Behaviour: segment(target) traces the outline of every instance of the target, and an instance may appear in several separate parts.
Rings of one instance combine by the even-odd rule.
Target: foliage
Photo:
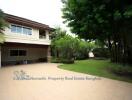
[[[70,64],[74,63],[74,59],[70,60],[68,59],[60,58],[52,57],[51,62],[54,63],[63,63]]]
[[[4,19],[5,16],[2,10],[0,8],[0,43],[3,43],[5,39],[4,40],[4,35],[2,34],[3,32],[1,31],[3,31],[6,26],[7,28],[7,24]]]
[[[92,40],[98,40],[102,42],[108,46],[111,54],[111,61],[115,62],[132,63],[132,38],[129,37],[132,37],[132,23],[132,2],[129,0],[62,0],[63,4],[64,4],[63,7],[62,12],[63,10],[63,17],[68,24],[69,27],[71,27],[71,31],[76,34],[77,34],[82,38]]]
[[[91,42],[86,42],[88,41],[81,40],[77,38],[75,38],[67,34],[66,35],[66,31],[64,31],[60,28],[57,28],[55,33],[53,33],[53,37],[54,37],[52,40],[51,46],[52,48],[52,56],[56,58],[57,59],[53,59],[54,62],[61,62],[65,63],[69,61],[69,63],[74,62],[75,57],[77,59],[87,59],[88,57],[89,50],[90,52],[95,46],[95,44]]]
[[[56,41],[62,38],[66,35],[66,31],[61,29],[60,27],[56,27],[55,30],[56,31],[52,33],[51,38],[52,39],[51,46],[51,55],[57,58],[58,58],[58,56],[59,52],[57,47],[56,46]]]
[[[109,66],[109,68],[108,69],[112,72],[118,75],[125,76],[129,77],[132,76],[132,67],[128,66],[127,66],[117,65],[119,66],[114,67],[116,66]]]
[[[113,68],[117,68],[117,70],[118,70],[119,67],[124,69],[122,71],[126,72],[128,71],[131,72],[128,70],[131,70],[131,66],[128,68],[126,68],[127,71],[124,71],[125,67],[119,64],[112,63],[108,60],[83,60],[79,61],[79,60],[77,61],[73,64],[64,64],[58,67],[66,70],[68,70],[77,72],[84,73],[98,76],[103,77],[114,79],[119,80],[130,82],[132,82],[132,78],[130,74],[128,75],[130,76],[126,76],[122,75],[121,77],[121,74],[116,74],[111,71],[110,71],[109,67],[113,69]],[[119,71],[117,71],[115,71],[117,72]]]
[[[87,42],[83,41],[80,41],[79,44],[78,49],[76,55],[76,59],[80,59],[80,60],[88,58],[88,55],[89,49],[87,45],[88,45]]]
[[[1,32],[0,34],[0,43],[4,43],[5,39],[3,34]]]
[[[76,59],[81,60],[89,58],[89,55],[88,55],[91,50],[92,52],[92,49],[96,47],[94,42],[89,42],[80,40],[79,42],[79,46],[77,51],[76,54]]]
[[[66,35],[66,31],[61,29],[60,27],[55,27],[55,31],[52,33],[51,37],[52,41],[55,41],[59,39],[64,37]]]
[[[110,56],[108,48],[95,48],[94,50],[93,48],[93,53],[95,57],[100,57],[103,58],[101,57],[105,58],[109,58]]]
[[[53,35],[54,38],[52,40],[52,45],[51,43],[52,48],[53,56],[57,58],[59,58],[57,62],[70,63],[74,62],[74,56],[78,46],[78,39],[76,39],[66,34],[66,31],[62,30],[61,28],[57,28],[54,34]]]
[[[58,39],[60,40],[55,41],[56,49],[57,49],[59,53],[58,56],[61,58],[65,58],[71,60],[73,59],[76,51],[78,47],[78,43],[77,39],[75,39],[72,37],[68,35],[63,36],[65,37]]]

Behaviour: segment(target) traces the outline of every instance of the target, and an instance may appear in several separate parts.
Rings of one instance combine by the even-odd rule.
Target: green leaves
[[[121,57],[122,58],[128,60],[129,58],[129,62],[132,62],[132,57],[130,56],[132,49],[131,50],[132,44],[131,46],[132,40],[132,38],[130,38],[132,33],[132,2],[129,0],[65,0],[67,1],[62,3],[64,4],[63,11],[63,18],[68,22],[69,28],[70,26],[72,30],[71,31],[76,34],[80,37],[86,40],[99,40],[103,42],[110,48],[111,54],[114,52],[116,53],[112,55],[117,55],[114,58],[116,62],[119,58],[119,61],[122,61]],[[122,51],[126,51],[127,52],[122,52]],[[111,51],[111,50],[115,50],[113,51]],[[119,53],[117,52],[118,50],[119,52]],[[112,43],[110,42],[113,41]]]
[[[5,39],[4,35],[1,33],[0,34],[0,43],[4,43]]]
[[[5,17],[3,12],[0,8],[0,43],[3,43],[5,39],[4,37],[3,30],[4,32],[4,28],[8,26],[4,19],[4,17]]]
[[[75,38],[67,34],[65,34],[65,33],[62,29],[58,28],[56,30],[57,33],[56,33],[54,38],[52,40],[52,52],[53,52],[55,57],[58,58],[66,59],[69,60],[67,59],[79,58],[77,59],[82,58],[88,58],[88,52],[92,50],[95,46],[94,42],[89,42]]]

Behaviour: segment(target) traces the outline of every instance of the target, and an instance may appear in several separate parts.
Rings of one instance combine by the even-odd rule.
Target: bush
[[[88,54],[86,55],[76,55],[76,60],[84,60],[89,58]]]
[[[110,66],[108,67],[110,71],[116,74],[123,76],[132,76],[132,67],[119,65],[118,66],[114,67],[116,66]]]
[[[61,63],[60,59],[58,58],[52,57],[51,60],[52,63]]]
[[[52,58],[51,61],[53,63],[61,63],[70,64],[74,63],[74,59],[70,59],[58,58]]]
[[[80,40],[79,43],[79,47],[78,48],[75,56],[77,60],[82,60],[90,58],[89,57],[89,52],[93,50],[92,49],[96,47],[95,43],[93,42],[89,42]]]
[[[70,64],[74,63],[74,59],[61,59],[61,61],[60,59],[61,63]]]
[[[110,57],[110,54],[108,49],[106,48],[94,48],[96,49],[92,49],[94,50],[92,51],[95,57],[108,58]]]

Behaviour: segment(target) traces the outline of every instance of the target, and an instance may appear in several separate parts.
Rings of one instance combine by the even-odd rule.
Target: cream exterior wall
[[[30,27],[32,30],[32,35],[28,35],[24,34],[11,32],[11,29],[10,28],[12,23],[9,23],[9,27],[6,27],[4,32],[3,32],[5,35],[5,42],[12,42],[21,43],[36,44],[46,45],[50,45],[51,41],[50,39],[49,41],[49,31],[48,30],[44,30],[46,31],[46,38],[44,39],[39,39],[39,29],[32,28]]]

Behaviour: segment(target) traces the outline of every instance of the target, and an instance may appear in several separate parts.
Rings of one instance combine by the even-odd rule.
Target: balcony
[[[46,36],[44,35],[39,35],[39,39],[46,39]]]

